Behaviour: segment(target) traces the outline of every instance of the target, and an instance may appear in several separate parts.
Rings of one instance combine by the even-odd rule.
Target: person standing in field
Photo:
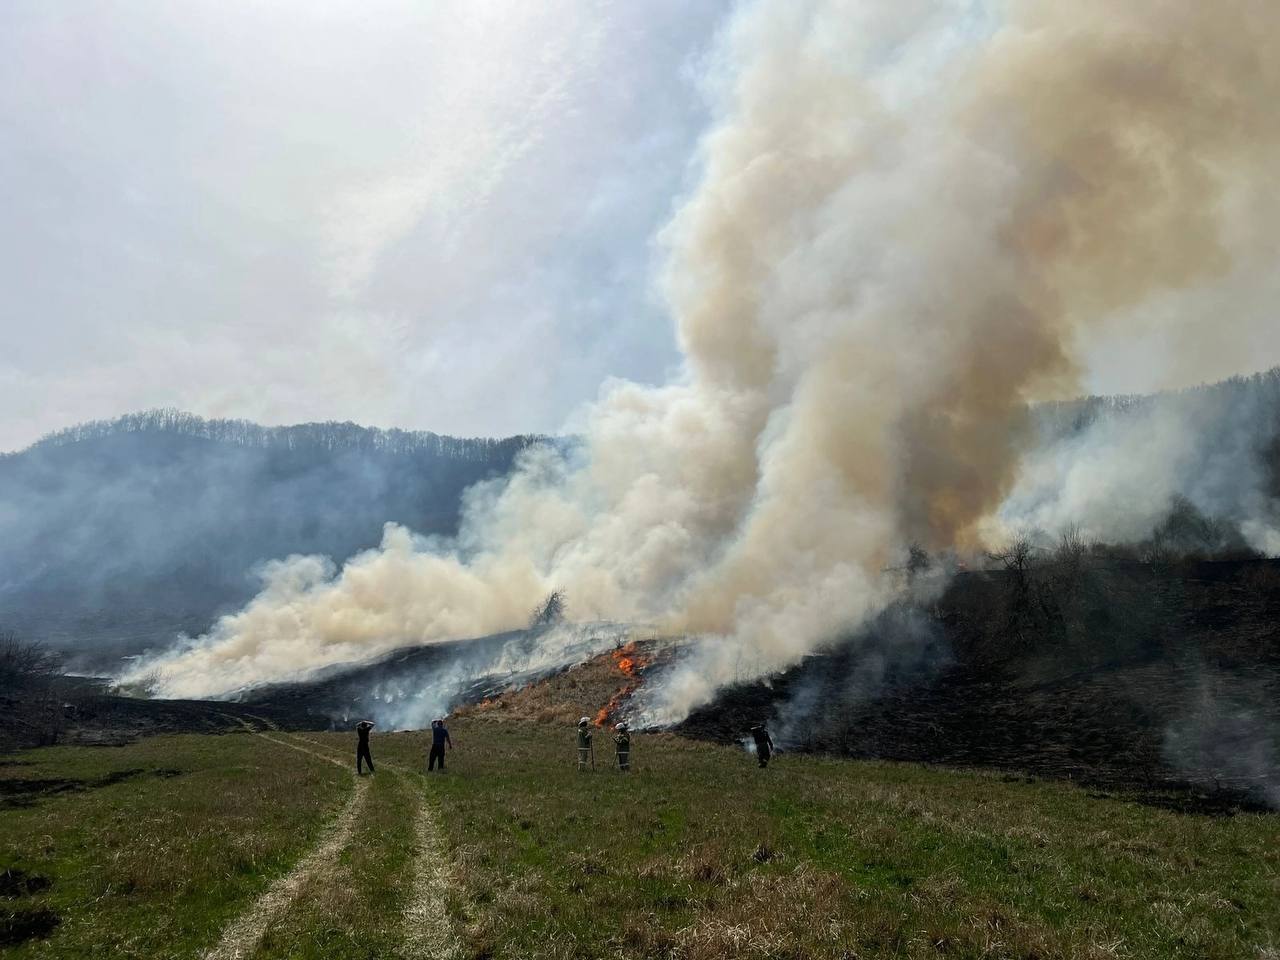
[[[446,746],[451,749],[452,747],[451,739],[443,718],[432,720],[432,743],[429,754],[428,763],[428,772],[434,770],[437,762],[442,773],[445,769],[445,754]]]
[[[589,728],[590,718],[584,716],[578,721],[577,730],[578,772],[587,770],[589,762],[593,769],[594,767],[592,752],[592,734]]]
[[[615,745],[615,760],[618,770],[624,773],[629,772],[630,766],[630,750],[631,744],[628,725],[624,722],[620,722],[615,727],[615,734],[613,738]]]
[[[374,766],[371,755],[369,741],[369,735],[374,726],[374,722],[363,720],[356,724],[356,731],[358,736],[357,749],[357,774],[363,774],[362,763],[367,763],[370,773],[374,773]]]
[[[774,748],[773,743],[765,725],[761,723],[752,727],[750,732],[754,741],[759,768],[766,768]]]

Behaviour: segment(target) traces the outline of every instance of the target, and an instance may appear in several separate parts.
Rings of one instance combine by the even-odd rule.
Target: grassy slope
[[[473,950],[500,957],[770,956],[1259,957],[1280,950],[1280,816],[1251,814],[1221,819],[1192,817],[1089,794],[1066,783],[1012,781],[995,775],[787,756],[761,772],[739,751],[660,736],[636,738],[636,772],[627,778],[608,771],[610,754],[598,744],[597,775],[579,775],[574,770],[571,730],[474,722],[454,725],[459,748],[448,776],[430,781],[468,896]],[[383,752],[409,760],[416,752],[415,736],[383,741]]]
[[[15,867],[52,879],[52,885],[32,898],[0,899],[0,925],[33,910],[51,909],[61,920],[49,938],[30,940],[12,949],[13,957],[78,956],[101,951],[112,957],[180,957],[215,941],[221,926],[289,866],[321,832],[350,789],[351,778],[336,766],[313,760],[286,748],[243,733],[230,735],[155,737],[121,748],[57,747],[21,753],[0,768],[7,803],[0,810],[0,869]],[[80,790],[44,795],[22,791],[16,781],[81,780]],[[112,784],[106,781],[129,771],[140,771]]]
[[[456,889],[443,895],[472,957],[919,957],[1280,957],[1280,816],[1250,814],[1220,819],[1193,817],[1088,794],[1070,785],[916,767],[784,756],[761,772],[739,751],[662,736],[638,737],[631,776],[610,772],[610,752],[598,743],[596,775],[575,773],[571,729],[470,720],[452,726],[457,746],[447,776],[420,777],[425,734],[375,735],[374,754],[381,763],[355,843],[334,872],[317,878],[265,940],[258,957],[387,957],[396,955],[413,874],[413,819],[424,797],[436,806],[455,860]],[[215,941],[221,925],[305,850],[346,794],[350,780],[338,768],[246,736],[154,738],[120,750],[59,748],[20,755],[38,767],[0,767],[0,777],[94,777],[117,769],[171,767],[186,771],[171,779],[141,777],[0,812],[0,867],[12,862],[55,877],[55,886],[31,899],[0,901],[0,906],[51,904],[64,916],[53,936],[19,947],[14,956],[81,956],[94,944],[109,956],[186,956]],[[350,756],[352,736],[312,734],[337,757]]]

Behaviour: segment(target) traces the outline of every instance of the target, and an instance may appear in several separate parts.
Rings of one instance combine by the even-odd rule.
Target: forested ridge
[[[1280,366],[1250,375],[1237,375],[1215,383],[1147,394],[1127,394],[1095,395],[1070,400],[1040,403],[1034,408],[1037,418],[1054,433],[1079,432],[1101,420],[1132,415],[1161,404],[1195,408],[1210,406],[1239,406],[1244,403],[1271,408],[1273,421],[1280,417]]]
[[[28,450],[63,446],[125,434],[148,433],[168,433],[249,447],[267,448],[377,451],[392,454],[421,454],[452,459],[478,461],[508,458],[521,449],[545,438],[534,435],[521,435],[505,438],[462,438],[421,431],[364,427],[349,421],[328,421],[269,427],[241,419],[206,419],[171,407],[128,414],[112,419],[88,421],[53,432],[36,441]],[[4,453],[0,457],[16,457],[27,451]]]
[[[237,609],[258,591],[262,563],[293,554],[321,554],[337,562],[380,543],[385,523],[396,522],[426,536],[456,534],[463,491],[477,482],[506,476],[520,453],[543,437],[464,438],[330,422],[267,428],[244,420],[209,420],[175,410],[156,410],[68,427],[0,460],[0,626],[68,653],[74,665],[87,669],[107,669],[120,657],[170,643],[180,633],[202,633],[217,615]]]

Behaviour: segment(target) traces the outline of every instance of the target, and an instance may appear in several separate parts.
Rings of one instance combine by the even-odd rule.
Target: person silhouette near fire
[[[594,770],[594,761],[592,741],[592,734],[590,730],[590,718],[584,716],[577,723],[577,743],[578,763],[577,768],[579,772],[587,770],[589,766]]]
[[[371,755],[369,740],[370,731],[374,728],[374,722],[363,720],[356,724],[356,731],[358,736],[357,749],[357,769],[358,775],[363,774],[362,763],[367,763],[370,773],[374,773],[374,766]]]
[[[767,767],[771,755],[774,749],[774,744],[764,723],[753,725],[750,731],[754,744],[759,767],[763,768]]]
[[[445,771],[445,756],[446,746],[451,750],[453,745],[444,719],[433,719],[431,726],[432,734],[432,744],[430,748],[427,768],[429,772],[433,771],[438,763],[441,772]]]

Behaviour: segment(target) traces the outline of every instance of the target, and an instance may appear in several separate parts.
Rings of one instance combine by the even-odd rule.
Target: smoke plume
[[[699,181],[660,238],[667,255],[662,284],[686,359],[682,375],[662,388],[610,382],[587,413],[581,446],[528,450],[511,478],[472,489],[458,538],[430,541],[389,525],[381,548],[354,557],[338,572],[320,558],[292,558],[270,566],[260,596],[207,634],[156,662],[169,694],[211,694],[413,644],[517,627],[549,589],[563,587],[574,619],[648,620],[669,631],[707,638],[702,653],[669,679],[655,715],[676,718],[707,697],[744,657],[761,671],[775,669],[863,622],[895,597],[894,581],[884,574],[914,541],[932,549],[978,546],[983,526],[1012,490],[1031,431],[1028,404],[1075,391],[1083,349],[1129,324],[1187,324],[1181,310],[1207,289],[1248,282],[1274,257],[1272,179],[1280,136],[1280,64],[1270,53],[1280,15],[1270,0],[1227,0],[1214,6],[1175,0],[971,3],[919,0],[893,5],[866,0],[763,0],[745,5],[726,28],[707,83],[719,120],[701,144]],[[1214,316],[1229,342],[1232,316]]]

